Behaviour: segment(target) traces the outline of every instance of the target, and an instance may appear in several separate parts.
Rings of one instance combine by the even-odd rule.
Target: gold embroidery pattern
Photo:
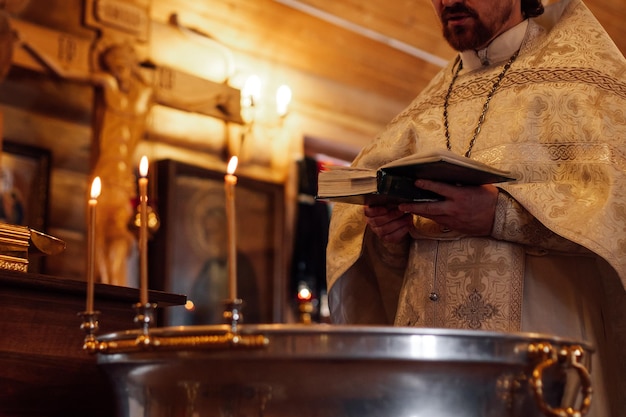
[[[496,207],[496,212],[492,236],[497,239],[527,245],[526,252],[531,252],[537,255],[544,254],[549,250],[571,253],[589,254],[587,249],[571,241],[561,237],[544,226],[515,200],[502,190],[498,196],[498,203]]]
[[[404,283],[400,295],[395,324],[402,326],[410,326],[435,327],[434,317],[436,313],[436,303],[429,301],[429,295],[433,288],[433,284],[435,275],[438,246],[438,241],[426,239],[424,240],[414,240],[411,244],[411,252],[413,256],[410,256]],[[417,252],[419,256],[414,256]]]
[[[512,68],[503,80],[500,86],[502,90],[516,86],[558,83],[578,83],[604,90],[626,99],[626,83],[616,78],[594,69],[582,68],[552,68],[525,70],[517,70]],[[482,77],[471,82],[459,83],[450,96],[450,104],[474,98],[477,96],[484,95],[489,91],[493,83],[491,73],[486,77]],[[433,98],[437,102],[430,105],[439,105],[443,100],[444,96],[440,94]]]
[[[523,280],[523,248],[517,245],[484,238],[468,238],[457,241],[447,242],[438,241],[436,281],[435,291],[440,295],[432,313],[432,324],[438,327],[479,329],[502,331],[515,331],[520,329]]]
[[[539,83],[560,83],[564,82],[579,83],[588,85],[592,85],[598,88],[612,93],[626,99],[626,83],[599,70],[586,68],[546,68],[539,70],[511,72],[510,77],[503,81],[503,87],[515,85],[519,85]]]
[[[490,246],[486,240],[482,239],[475,243],[473,251],[469,252],[464,260],[457,258],[452,260],[448,266],[448,272],[453,276],[458,276],[464,274],[469,280],[467,287],[476,291],[485,291],[486,287],[481,281],[482,277],[490,275],[488,271],[496,271],[498,275],[504,274],[508,265],[505,259],[501,257],[497,258],[493,256],[486,249]]]
[[[484,301],[482,295],[477,290],[473,290],[464,304],[460,305],[453,309],[453,313],[455,317],[465,322],[468,328],[475,330],[481,329],[482,323],[494,317],[498,312],[497,307]]]
[[[536,87],[542,84],[554,84],[565,85],[569,83],[576,83],[585,84],[589,89],[594,86],[599,90],[605,91],[622,98],[626,98],[626,83],[614,77],[609,76],[594,69],[547,68],[540,70],[511,70],[500,86],[501,91],[525,85]],[[493,85],[493,75],[490,71],[486,76],[471,79],[471,82],[461,82],[456,86],[449,99],[451,105],[486,95]],[[445,91],[441,91],[428,97],[427,100],[416,102],[404,112],[396,117],[394,124],[405,118],[413,119],[433,107],[442,106],[445,96]]]

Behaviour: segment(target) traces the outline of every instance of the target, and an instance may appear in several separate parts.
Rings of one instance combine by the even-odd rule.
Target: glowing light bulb
[[[277,111],[278,115],[282,117],[287,114],[289,104],[290,104],[292,97],[292,92],[289,86],[285,85],[281,85],[278,89],[276,95],[276,99]]]
[[[256,75],[251,75],[246,81],[241,93],[241,103],[242,107],[246,108],[253,107],[259,102],[261,89],[261,82],[260,78]]]

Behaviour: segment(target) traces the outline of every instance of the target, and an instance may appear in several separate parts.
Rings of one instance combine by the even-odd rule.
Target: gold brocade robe
[[[410,242],[392,245],[381,242],[366,227],[361,206],[336,204],[333,210],[327,253],[327,274],[332,321],[338,323],[478,329],[509,332],[518,331],[541,332],[588,341],[598,349],[594,357],[594,389],[597,394],[592,415],[604,417],[625,409],[626,341],[626,115],[626,60],[580,0],[565,0],[549,6],[541,18],[530,20],[519,54],[492,99],[472,153],[472,158],[513,173],[519,181],[501,185],[493,231],[490,237],[467,237],[443,230],[433,222],[417,217]],[[443,102],[454,71],[453,62],[433,79],[427,88],[357,157],[353,165],[374,168],[401,157],[445,146]],[[459,75],[449,100],[451,149],[461,155],[466,151],[490,88],[505,62],[500,62]],[[611,414],[606,392],[612,393]]]

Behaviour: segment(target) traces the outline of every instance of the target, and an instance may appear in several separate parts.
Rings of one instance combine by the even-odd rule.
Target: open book
[[[417,154],[399,159],[375,169],[340,166],[332,166],[318,174],[318,186],[317,199],[357,204],[376,205],[398,204],[402,202],[414,202],[441,201],[443,197],[430,191],[417,188],[414,184],[416,179],[425,179],[459,185],[478,185],[516,180],[508,172],[496,169],[482,163],[446,150],[440,150],[426,154]]]

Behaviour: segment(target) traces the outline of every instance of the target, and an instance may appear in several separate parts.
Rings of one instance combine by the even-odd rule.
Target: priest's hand
[[[413,224],[411,214],[400,210],[395,207],[374,206],[374,207],[364,206],[364,213],[367,224],[374,233],[382,240],[389,243],[399,243],[406,239]]]
[[[443,183],[424,180],[417,180],[415,185],[420,188],[432,191],[445,197],[445,201],[402,204],[397,208],[402,212],[409,212],[416,215],[433,220],[443,227],[471,236],[485,236],[490,235],[494,222],[497,200],[499,191],[494,185],[470,186],[456,186]]]

